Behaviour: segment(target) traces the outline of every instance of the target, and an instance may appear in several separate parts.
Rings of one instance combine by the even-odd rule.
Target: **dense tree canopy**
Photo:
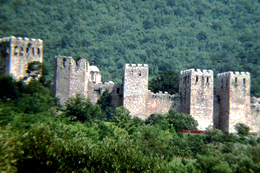
[[[92,64],[98,65],[102,71],[103,79],[107,81],[121,82],[122,68],[125,63],[145,63],[149,65],[151,77],[155,76],[158,71],[172,70],[177,71],[189,68],[212,69],[216,73],[228,71],[251,71],[253,95],[260,96],[260,73],[259,69],[260,45],[259,37],[260,33],[260,5],[258,0],[192,0],[127,0],[123,1],[117,0],[98,1],[88,0],[55,1],[51,0],[11,0],[7,1],[2,0],[0,8],[0,37],[10,35],[40,38],[44,40],[44,59],[49,68],[53,67],[55,56],[60,54],[65,55],[86,57]]]

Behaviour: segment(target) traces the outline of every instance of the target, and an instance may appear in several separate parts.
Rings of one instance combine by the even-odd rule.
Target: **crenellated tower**
[[[234,127],[235,124],[240,122],[249,125],[247,119],[249,119],[251,114],[250,107],[250,73],[246,72],[226,72],[217,75],[216,86],[216,93],[219,104],[218,106],[219,114],[214,115],[214,124],[223,131],[235,132]]]
[[[28,63],[35,61],[41,62],[43,62],[43,41],[39,39],[27,38],[17,37],[11,36],[9,37],[4,37],[0,39],[0,74],[7,74],[12,76],[17,80],[22,79],[27,76],[26,69],[27,71]]]
[[[198,70],[190,69],[189,70],[181,71],[179,81],[179,93],[181,98],[180,105],[181,103],[180,111],[187,114],[190,114],[198,121],[199,125],[199,129],[204,129],[208,126],[212,124],[213,124],[213,71],[209,70],[204,70],[196,69]]]
[[[147,113],[146,102],[148,91],[148,65],[144,64],[145,65],[139,64],[126,64],[124,68],[123,90],[123,106],[131,111],[132,116],[137,116],[143,119],[147,118]]]
[[[79,61],[75,62],[75,60],[71,57],[61,56],[57,56],[56,58],[56,62],[54,80],[54,85],[55,97],[59,98],[60,99],[60,103],[64,105],[65,102],[71,97],[75,97],[76,94],[79,94],[85,98],[87,97],[88,85],[88,69],[89,65],[87,61],[84,59],[80,59]]]

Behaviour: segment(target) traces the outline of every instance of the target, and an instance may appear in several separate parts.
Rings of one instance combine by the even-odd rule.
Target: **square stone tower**
[[[80,59],[79,61],[75,62],[75,60],[71,57],[61,56],[57,56],[56,59],[55,70],[54,79],[54,83],[53,90],[54,88],[55,97],[59,98],[60,104],[64,105],[68,99],[68,98],[73,97],[75,97],[77,93],[78,94],[85,98],[87,97],[88,85],[88,72],[89,62],[84,59]]]
[[[148,91],[148,65],[144,64],[144,65],[140,64],[136,65],[137,64],[126,64],[124,68],[123,90],[123,106],[128,109],[131,110],[131,115],[136,116],[137,116],[143,119],[147,118],[147,113],[146,102]]]
[[[4,37],[0,39],[0,74],[7,74],[13,76],[13,78],[17,80],[22,79],[27,76],[26,69],[27,71],[28,63],[35,61],[36,61],[43,63],[43,41],[39,39],[28,38],[24,38],[11,36],[9,37]]]
[[[181,106],[180,111],[187,114],[190,114],[198,121],[199,125],[198,129],[204,129],[208,126],[213,124],[213,98],[214,100],[213,91],[213,71],[209,70],[204,70],[196,69],[198,70],[191,69],[189,70],[181,71],[179,81],[179,93],[181,97]]]
[[[217,75],[216,89],[216,94],[218,98],[219,106],[219,114],[214,116],[215,121],[219,121],[213,124],[218,124],[218,128],[219,128],[223,131],[235,132],[234,127],[235,124],[240,122],[249,125],[247,121],[250,117],[251,113],[250,108],[250,73],[246,72],[226,72]]]

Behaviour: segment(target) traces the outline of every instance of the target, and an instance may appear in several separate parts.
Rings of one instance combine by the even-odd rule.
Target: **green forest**
[[[183,133],[183,130],[197,130],[198,122],[190,115],[170,111],[166,114],[153,114],[144,120],[131,116],[128,110],[123,107],[113,108],[111,104],[111,95],[105,91],[95,106],[89,100],[78,97],[72,98],[63,106],[57,104],[57,100],[51,90],[50,81],[53,76],[54,60],[56,55],[64,55],[89,59],[90,63],[98,66],[102,72],[103,81],[121,82],[123,73],[122,69],[125,63],[145,63],[149,65],[149,72],[151,79],[150,86],[155,92],[163,88],[173,94],[178,88],[177,80],[179,71],[190,68],[213,69],[215,74],[228,71],[249,71],[251,75],[251,94],[260,98],[260,69],[260,1],[254,0],[67,0],[0,0],[0,37],[12,35],[16,36],[38,38],[44,40],[44,65],[34,64],[28,67],[28,72],[35,70],[34,65],[42,69],[42,75],[39,81],[33,79],[27,84],[21,81],[16,81],[9,76],[0,75],[0,172],[30,172],[34,173],[81,172],[143,172],[204,173],[232,173],[260,172],[260,137],[250,133],[249,127],[238,122],[235,127],[237,134],[221,131],[213,127],[209,126],[203,134]],[[168,82],[176,79],[176,83]]]
[[[190,68],[213,69],[215,74],[228,71],[247,71],[251,73],[252,95],[260,97],[260,50],[260,5],[259,0],[71,0],[67,1],[59,0],[0,0],[0,37],[12,35],[26,37],[39,38],[44,40],[44,60],[49,69],[53,70],[55,56],[62,55],[85,58],[89,60],[91,64],[97,65],[101,70],[104,81],[120,82],[123,74],[122,69],[125,63],[145,63],[149,65],[149,72],[151,77],[155,77],[159,71],[173,70],[177,72]]]
[[[96,105],[92,105],[88,100],[77,97],[69,100],[65,107],[55,106],[55,99],[50,89],[44,85],[44,80],[37,81],[33,80],[28,84],[15,81],[9,76],[0,76],[0,172],[30,172],[34,173],[81,172],[170,172],[177,173],[183,172],[196,173],[227,173],[236,172],[240,173],[253,172],[260,173],[260,138],[249,133],[249,127],[240,123],[236,124],[235,128],[239,134],[224,132],[209,126],[203,134],[183,133],[183,130],[197,130],[198,122],[190,115],[170,111],[166,115],[153,114],[145,120],[130,116],[129,111],[122,107],[114,109],[111,105],[111,95],[105,91]]]

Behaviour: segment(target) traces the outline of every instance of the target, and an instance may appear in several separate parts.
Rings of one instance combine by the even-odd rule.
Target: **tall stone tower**
[[[189,70],[181,71],[180,75],[179,88],[179,93],[181,97],[181,106],[180,111],[187,114],[190,114],[198,121],[199,125],[198,129],[204,129],[208,126],[212,124],[213,124],[213,71],[209,70],[198,70],[191,69]]]
[[[13,76],[13,78],[17,80],[22,79],[27,76],[26,69],[27,71],[28,63],[35,61],[36,61],[43,63],[43,41],[39,39],[25,38],[11,36],[9,37],[4,37],[0,39],[0,74],[7,74]]]
[[[223,131],[227,131],[234,132],[234,125],[239,122],[247,124],[247,119],[250,118],[251,113],[250,108],[250,74],[247,72],[226,72],[217,75],[216,89],[216,94],[218,98],[219,102],[219,114],[213,116],[217,116],[219,122],[217,122],[219,128]],[[213,118],[217,121],[216,117]]]
[[[88,69],[89,65],[87,61],[85,59],[81,59],[77,62],[71,57],[62,56],[58,56],[57,58],[56,56],[56,62],[54,80],[54,87],[55,97],[59,98],[62,105],[64,105],[67,100],[71,97],[75,97],[76,94],[79,94],[86,98],[87,97],[88,83]]]
[[[123,90],[123,106],[128,109],[131,110],[131,115],[140,117],[140,118],[144,119],[148,116],[147,113],[146,102],[148,91],[148,65],[144,64],[144,65],[140,64],[136,65],[137,64],[126,64],[124,68]]]

